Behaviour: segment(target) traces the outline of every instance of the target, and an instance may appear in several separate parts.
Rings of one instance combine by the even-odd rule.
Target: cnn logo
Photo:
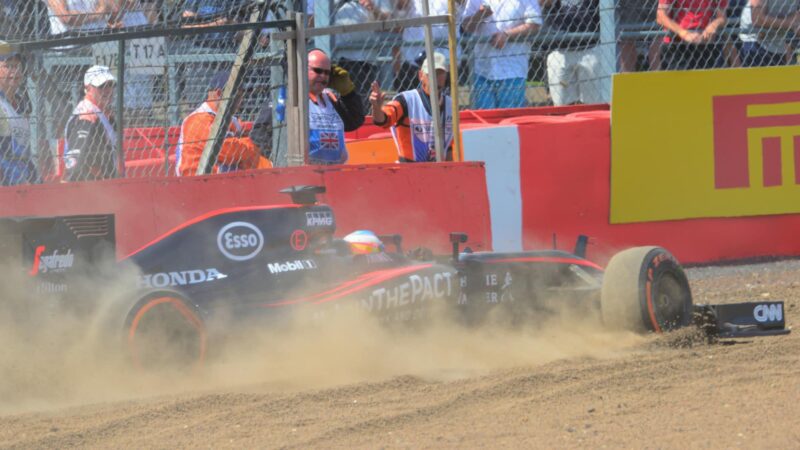
[[[755,320],[761,323],[770,322],[781,321],[783,320],[782,305],[780,304],[763,304],[755,306],[753,313]]]
[[[762,177],[764,187],[779,186],[783,185],[783,165],[788,162],[783,161],[782,143],[785,133],[779,133],[779,128],[800,127],[800,91],[779,93],[720,96],[713,97],[715,187],[719,189],[740,188],[747,188],[751,186],[749,156],[750,150],[757,152],[762,162]],[[794,184],[800,184],[800,135],[791,135],[794,179]],[[748,131],[761,128],[769,128],[777,130],[774,135],[761,138],[760,148],[750,149],[748,142]]]

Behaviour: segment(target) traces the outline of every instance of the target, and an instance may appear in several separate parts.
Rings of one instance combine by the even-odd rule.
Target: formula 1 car
[[[474,252],[461,247],[468,239],[463,233],[451,233],[452,254],[438,259],[417,251],[422,260],[405,255],[400,235],[381,236],[386,248],[374,253],[354,254],[349,243],[333,237],[336,225],[333,210],[315,199],[325,189],[317,186],[297,186],[281,191],[291,195],[292,204],[235,208],[209,212],[174,229],[118,261],[115,255],[115,227],[113,215],[0,219],[0,262],[23,271],[23,290],[30,294],[25,303],[34,307],[54,304],[89,315],[99,315],[105,331],[120,343],[134,365],[148,369],[169,360],[192,366],[202,363],[211,346],[231,321],[259,321],[265,326],[283,320],[298,307],[310,307],[323,312],[360,308],[389,323],[422,320],[434,304],[447,306],[467,325],[479,324],[490,312],[505,308],[521,320],[533,320],[563,306],[595,310],[608,326],[640,332],[661,332],[698,323],[712,336],[735,337],[786,333],[782,302],[763,302],[728,305],[693,305],[690,286],[682,268],[670,252],[658,247],[636,247],[613,256],[605,270],[585,258],[586,238],[579,238],[574,253],[552,250],[512,253]],[[111,285],[122,295],[100,294],[100,287]]]

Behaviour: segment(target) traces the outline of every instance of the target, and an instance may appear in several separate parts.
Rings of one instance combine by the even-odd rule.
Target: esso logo
[[[225,226],[219,231],[217,239],[218,247],[222,254],[228,258],[235,261],[243,261],[251,259],[257,255],[263,247],[264,243],[263,235],[257,227],[247,222],[234,222]]]

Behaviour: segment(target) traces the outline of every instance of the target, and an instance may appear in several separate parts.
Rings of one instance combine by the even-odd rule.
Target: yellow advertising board
[[[611,223],[624,223],[697,218],[750,216],[793,213],[800,213],[800,66],[618,74],[613,81],[611,169]]]

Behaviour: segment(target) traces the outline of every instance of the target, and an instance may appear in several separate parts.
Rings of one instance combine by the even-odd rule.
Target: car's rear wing
[[[700,304],[695,306],[695,322],[706,334],[710,338],[731,338],[780,335],[788,334],[791,330],[785,327],[784,302],[780,301],[773,301],[769,302],[752,302],[729,304],[706,305]]]

